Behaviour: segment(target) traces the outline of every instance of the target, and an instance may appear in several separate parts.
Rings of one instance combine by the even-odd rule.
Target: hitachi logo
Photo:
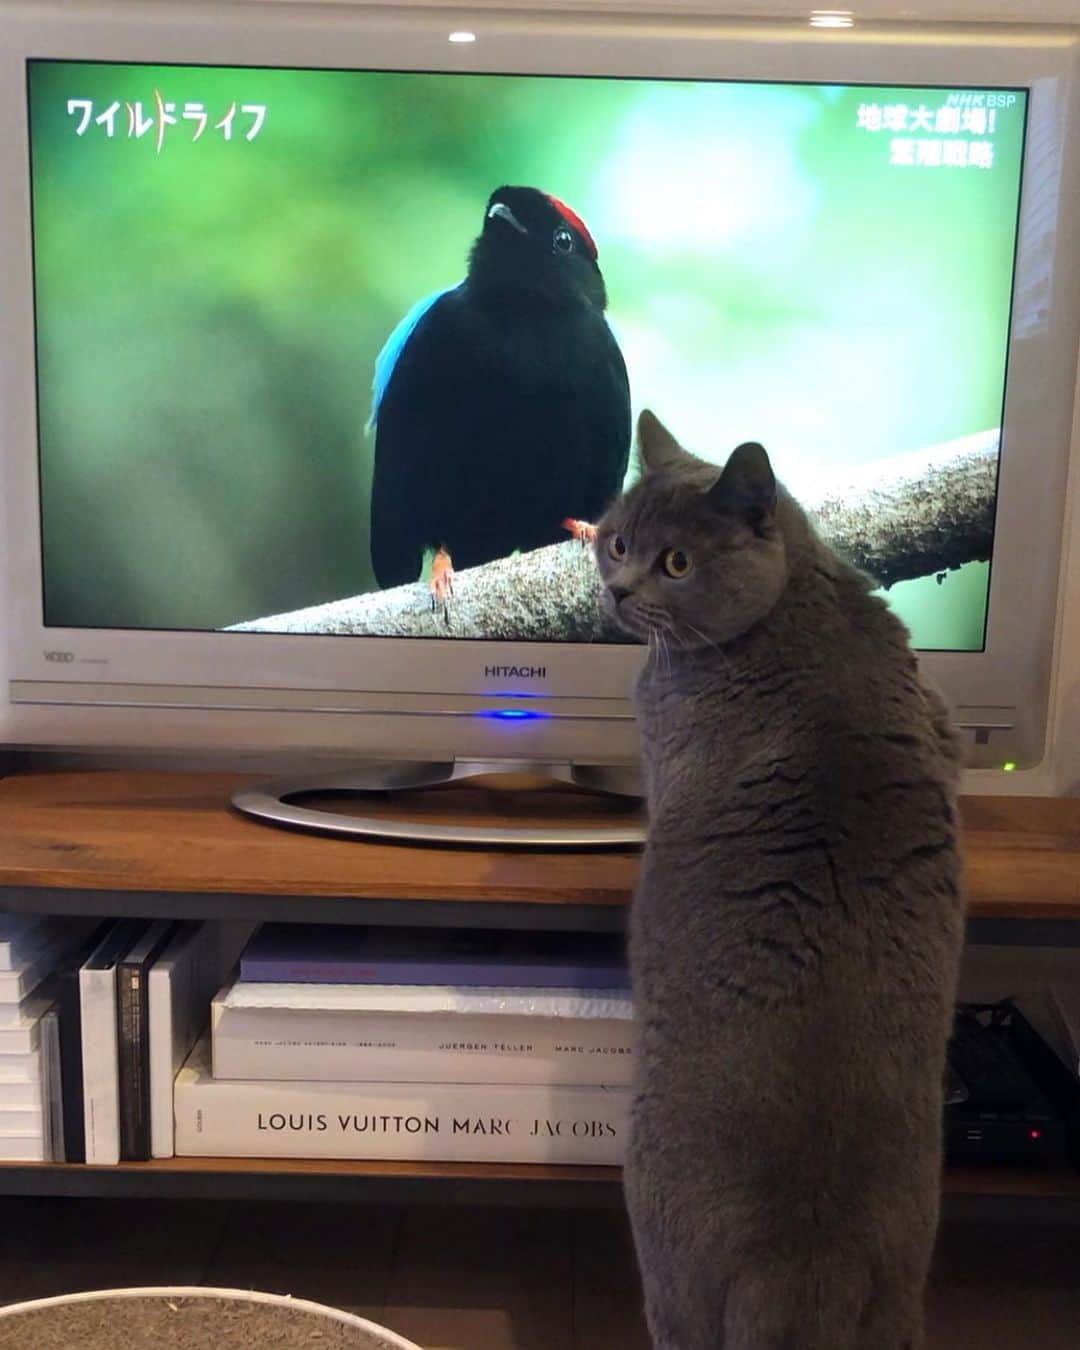
[[[530,679],[546,678],[547,671],[545,666],[486,666],[484,672],[486,678],[519,678]]]

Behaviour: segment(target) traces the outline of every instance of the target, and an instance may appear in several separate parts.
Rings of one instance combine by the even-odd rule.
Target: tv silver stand
[[[276,826],[361,839],[461,847],[554,850],[636,849],[644,843],[643,784],[636,766],[512,760],[456,759],[442,762],[367,761],[347,771],[303,780],[281,779],[236,790],[231,803],[244,814]],[[299,798],[370,797],[373,808],[390,793],[403,794],[427,788],[445,788],[453,784],[493,788],[490,798],[477,791],[476,823],[470,821],[467,801],[464,824],[439,818],[437,795],[424,802],[415,819],[402,818],[400,801],[391,818],[372,809],[371,814],[353,814],[305,804]],[[524,780],[530,787],[576,789],[608,799],[587,823],[568,824],[565,810],[553,813],[550,825],[542,819],[510,823],[490,805],[503,784]],[[540,790],[533,799],[540,805],[545,794]],[[567,792],[558,795],[565,804]]]

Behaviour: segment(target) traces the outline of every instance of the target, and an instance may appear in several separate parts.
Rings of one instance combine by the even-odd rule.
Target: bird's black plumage
[[[458,569],[566,538],[563,519],[595,520],[623,484],[631,437],[629,388],[624,360],[604,316],[606,293],[592,240],[581,221],[559,202],[532,187],[502,187],[489,198],[482,230],[472,247],[466,279],[406,321],[403,345],[399,333],[386,345],[376,377],[375,458],[371,515],[372,563],[381,587],[417,580],[424,550],[447,546]]]

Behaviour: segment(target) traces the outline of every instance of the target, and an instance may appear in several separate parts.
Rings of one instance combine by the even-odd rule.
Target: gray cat
[[[638,1022],[638,1074],[625,1186],[656,1350],[915,1350],[922,1345],[923,1295],[938,1217],[945,1047],[951,1023],[964,920],[956,802],[960,754],[943,705],[921,679],[904,630],[863,575],[825,547],[794,500],[775,481],[765,450],[753,443],[737,447],[722,472],[688,454],[648,412],[638,425],[643,477],[605,514],[595,544],[609,604],[622,627],[651,643],[637,693],[650,817],[649,835],[631,919],[631,957]]]

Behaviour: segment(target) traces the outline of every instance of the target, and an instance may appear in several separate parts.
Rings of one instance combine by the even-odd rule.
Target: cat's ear
[[[767,523],[775,513],[777,493],[776,481],[767,453],[759,443],[748,442],[740,445],[732,452],[720,476],[707,493],[708,500],[719,510],[742,519],[756,529]]]
[[[640,460],[643,472],[647,473],[668,471],[683,466],[692,461],[692,457],[679,444],[671,433],[650,410],[644,409],[639,416],[637,427],[637,441]]]

